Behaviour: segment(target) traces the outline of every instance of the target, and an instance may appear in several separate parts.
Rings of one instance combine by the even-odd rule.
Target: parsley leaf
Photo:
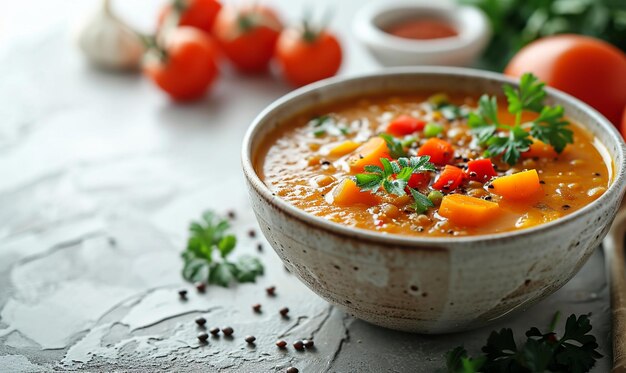
[[[428,210],[428,208],[434,207],[433,202],[426,196],[413,188],[409,188],[410,193],[414,200],[413,204],[411,206],[416,213],[420,214]]]
[[[348,127],[344,125],[339,125],[335,119],[330,115],[322,115],[313,118],[309,122],[309,126],[312,127],[312,132],[315,137],[321,137],[327,135],[336,136],[345,135],[351,133]]]
[[[561,106],[550,107],[546,106],[541,111],[539,117],[535,120],[533,125],[531,128],[531,135],[545,143],[552,145],[558,154],[563,151],[567,144],[573,143],[573,132],[566,127],[570,124],[562,118],[564,110]]]
[[[487,147],[485,154],[490,157],[501,156],[508,164],[513,165],[517,162],[523,152],[527,151],[533,142],[531,136],[553,147],[558,154],[570,143],[573,143],[573,132],[567,127],[569,123],[563,119],[564,111],[560,106],[545,106],[544,101],[546,94],[544,88],[545,84],[539,81],[533,74],[528,73],[521,76],[519,88],[514,88],[505,84],[503,89],[508,101],[508,111],[515,116],[515,124],[509,125],[500,123],[497,116],[498,111],[497,98],[484,95],[479,99],[478,108],[475,113],[470,113],[467,122],[470,129],[479,144]],[[530,122],[530,134],[522,128],[521,119],[524,111],[536,112],[540,114],[534,121]]]
[[[397,159],[401,157],[407,157],[408,155],[404,148],[403,142],[386,133],[382,133],[378,136],[384,139],[389,150],[389,153],[392,158]]]
[[[192,282],[206,281],[211,284],[216,284],[226,287],[233,282],[254,282],[257,276],[263,274],[263,266],[257,258],[242,255],[236,262],[227,261],[227,257],[232,253],[236,246],[237,240],[235,236],[227,233],[230,226],[228,219],[220,218],[211,211],[207,211],[202,216],[201,221],[190,223],[190,236],[188,240],[186,249],[181,255],[184,263],[182,273],[183,278]],[[214,258],[214,252],[219,253],[219,259]]]
[[[446,371],[451,373],[490,372],[518,372],[522,373],[539,372],[574,372],[579,373],[588,372],[602,356],[597,350],[598,345],[594,336],[589,333],[592,328],[588,316],[582,315],[578,317],[572,315],[567,319],[563,336],[559,339],[554,332],[542,333],[535,327],[529,329],[525,334],[527,338],[523,345],[518,347],[515,341],[512,330],[507,328],[492,332],[489,337],[487,343],[482,349],[484,355],[477,358],[470,358],[462,346],[457,347],[446,354]]]

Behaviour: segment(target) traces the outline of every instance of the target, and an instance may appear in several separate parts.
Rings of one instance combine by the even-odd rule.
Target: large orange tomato
[[[167,19],[171,17],[178,17],[178,26],[191,26],[202,30],[208,33],[211,32],[215,19],[222,6],[220,2],[216,0],[174,0],[162,7],[158,20],[159,29]]]
[[[202,97],[215,81],[218,75],[218,69],[215,61],[216,57],[216,50],[209,36],[204,32],[190,26],[184,26],[172,30],[167,36],[163,46],[158,46],[150,50],[144,61],[143,71],[152,81],[175,100],[182,101],[193,100]]]
[[[520,76],[526,72],[532,72],[548,85],[568,93],[582,100],[596,109],[618,127],[623,108],[626,104],[626,54],[617,48],[603,41],[589,37],[569,34],[543,38],[531,43],[519,51],[509,63],[505,70],[505,74],[513,76]]]
[[[276,59],[286,80],[296,86],[302,86],[335,75],[341,65],[342,57],[342,50],[337,38],[326,30],[317,31],[311,30],[307,27],[295,28],[284,29],[279,38],[276,49]]]
[[[261,72],[266,70],[273,55],[275,47],[282,25],[277,15],[272,9],[259,5],[253,5],[248,7],[238,8],[228,6],[223,8],[216,18],[213,30],[213,34],[227,57],[241,72]]]

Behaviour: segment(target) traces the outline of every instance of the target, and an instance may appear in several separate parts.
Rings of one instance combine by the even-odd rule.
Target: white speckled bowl
[[[247,133],[243,145],[243,168],[248,185],[253,209],[264,234],[289,270],[315,292],[328,301],[356,317],[381,326],[406,331],[424,333],[443,333],[479,327],[517,310],[523,310],[557,290],[574,276],[605,235],[622,199],[626,183],[626,149],[620,135],[606,119],[587,105],[568,95],[548,88],[548,102],[562,105],[570,118],[586,126],[606,148],[605,156],[614,171],[611,184],[606,193],[589,205],[565,217],[543,225],[517,232],[467,237],[441,238],[421,238],[384,234],[343,226],[303,212],[272,194],[255,172],[255,153],[266,135],[304,109],[324,103],[375,92],[394,90],[401,91],[429,90],[462,92],[472,94],[500,94],[502,83],[516,83],[499,74],[467,69],[426,67],[385,71],[370,75],[351,78],[334,78],[304,87],[285,96],[268,107],[257,117]]]

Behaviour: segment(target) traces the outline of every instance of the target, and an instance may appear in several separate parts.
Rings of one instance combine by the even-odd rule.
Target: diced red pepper
[[[408,189],[409,187],[413,189],[419,189],[428,186],[429,182],[430,182],[431,176],[429,173],[415,173],[417,174],[412,174],[409,180],[408,179],[407,189],[406,187],[407,194],[410,194]]]
[[[451,144],[443,140],[436,138],[431,138],[422,145],[418,151],[418,156],[423,156],[427,155],[430,156],[430,162],[439,165],[444,165],[450,162],[454,154],[454,150]]]
[[[403,136],[408,135],[424,129],[426,122],[415,118],[408,115],[400,115],[390,122],[387,128],[387,132],[393,135],[398,136]]]
[[[481,182],[489,181],[492,177],[497,176],[497,174],[490,159],[479,159],[467,162],[467,174],[469,179]]]
[[[432,186],[432,187],[441,191],[449,192],[454,190],[459,187],[464,180],[465,176],[463,170],[455,166],[450,165],[446,165],[438,178]]]

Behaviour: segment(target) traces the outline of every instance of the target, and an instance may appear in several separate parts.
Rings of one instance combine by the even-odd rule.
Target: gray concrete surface
[[[91,1],[1,1],[0,26],[0,372],[75,371],[237,371],[248,372],[283,371],[292,364],[304,372],[429,372],[443,365],[443,353],[460,343],[476,353],[492,328],[452,335],[422,336],[385,330],[354,319],[328,305],[288,273],[263,238],[249,239],[244,232],[256,225],[249,206],[239,165],[240,142],[249,123],[264,106],[290,89],[272,77],[243,77],[226,70],[214,92],[198,103],[175,106],[138,74],[105,74],[86,65],[71,42],[71,29],[77,18],[95,3]],[[266,248],[260,255],[267,272],[258,282],[225,289],[212,286],[202,295],[182,280],[179,254],[185,242],[187,224],[206,208],[237,211],[235,227],[241,238],[239,252],[255,253],[258,241]],[[529,326],[546,326],[554,313],[590,313],[603,355],[610,354],[609,306],[602,255],[599,249],[576,277],[559,292],[532,308],[494,324],[493,329],[511,325],[519,335]],[[335,9],[332,25],[340,33],[347,53],[342,75],[354,74],[379,68],[350,35],[349,20],[362,1],[327,1],[284,0],[275,2],[285,16],[295,21],[305,7]],[[120,12],[142,29],[151,28],[158,2],[143,0],[116,4]],[[210,338],[207,346],[199,346],[194,318],[200,315],[207,316],[207,326],[233,326],[234,338]],[[314,338],[317,347],[312,351],[278,350],[273,343],[280,337],[292,343],[297,338]],[[189,300],[181,303],[176,292],[181,288],[189,288]],[[256,346],[247,346],[243,339],[248,333],[257,336]],[[282,305],[291,308],[289,320],[277,316]],[[596,366],[596,372],[608,372],[608,356]],[[263,288],[276,284],[277,297],[268,297]],[[264,306],[261,314],[252,313],[251,305],[258,302]]]

